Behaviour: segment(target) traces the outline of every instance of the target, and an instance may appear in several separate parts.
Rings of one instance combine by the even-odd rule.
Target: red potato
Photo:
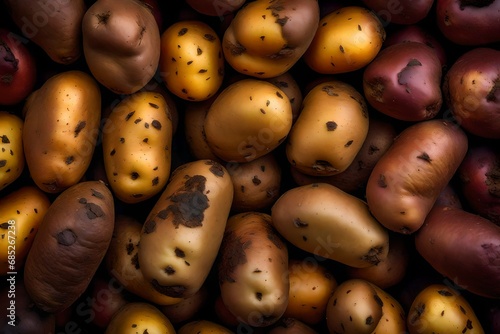
[[[91,284],[88,298],[89,304],[88,303],[89,310],[85,312],[89,313],[88,321],[95,325],[99,328],[104,329],[108,326],[113,316],[118,310],[122,306],[128,302],[125,298],[123,291],[123,286],[117,283],[114,278],[98,274],[94,276]],[[77,305],[77,312],[82,310]]]
[[[485,218],[457,208],[445,206],[435,206],[428,214],[423,225],[415,235],[415,247],[418,252],[436,271],[450,279],[458,286],[480,296],[491,298],[500,298],[500,227]]]
[[[196,11],[202,14],[212,16],[217,16],[221,17],[235,12],[245,4],[245,0],[186,0],[186,3]]]
[[[414,24],[424,19],[430,12],[434,2],[434,0],[417,0],[419,1],[411,0],[363,0],[364,4],[375,12],[383,21],[386,25],[392,23],[405,25]]]

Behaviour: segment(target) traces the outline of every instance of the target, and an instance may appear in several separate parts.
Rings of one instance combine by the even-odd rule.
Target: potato
[[[406,322],[406,314],[399,301],[392,295],[374,284],[370,283],[374,288],[382,303],[382,317],[378,323],[372,334],[381,333],[396,333],[400,334],[407,333]]]
[[[198,12],[205,15],[222,17],[223,16],[228,15],[236,11],[244,5],[245,0],[215,0],[217,1],[209,0],[186,0],[186,3]]]
[[[369,125],[369,117],[366,103],[363,96],[352,86],[339,80],[333,80],[317,84],[304,98],[302,111],[291,129],[287,139],[286,148],[286,156],[291,165],[299,171],[308,175],[317,176],[328,176],[337,174],[346,170],[360,150],[367,136]]]
[[[367,183],[366,192],[366,199],[371,212],[378,221],[387,228],[393,231],[405,234],[411,234],[421,227],[427,214],[433,206],[439,195],[452,178],[464,158],[468,148],[468,138],[461,128],[450,122],[438,119],[416,122],[407,127],[396,139],[389,149],[379,160],[372,171]]]
[[[271,209],[272,223],[277,230],[284,238],[297,247],[312,254],[333,260],[354,267],[362,268],[375,265],[386,259],[389,249],[389,238],[388,231],[372,217],[365,202],[360,199],[326,183],[317,183],[309,185],[300,186],[289,189],[280,196]]]
[[[35,186],[26,185],[16,189],[4,196],[0,198],[0,275],[7,275],[8,272],[17,272],[22,268],[27,255],[32,245],[34,238],[45,215],[50,205],[50,201],[45,193]]]
[[[264,80],[250,78],[237,81],[231,84],[222,91],[212,103],[205,118],[204,127],[207,142],[213,153],[223,160],[229,162],[249,162],[272,151],[285,140],[292,126],[292,109],[290,100],[283,91],[276,86]]]
[[[177,325],[185,323],[201,315],[205,312],[209,299],[211,296],[210,285],[205,283],[195,294],[184,298],[176,298],[181,300],[174,304],[159,306],[160,311],[171,320],[172,324]]]
[[[111,188],[116,198],[126,203],[137,203],[148,199],[161,192],[167,183],[171,169],[171,149],[173,133],[171,114],[166,101],[161,94],[144,91],[139,91],[128,96],[116,105],[106,119],[103,126],[102,146],[105,171]]]
[[[281,318],[279,323],[273,326],[268,332],[270,334],[319,334],[316,330],[304,323],[296,319],[292,318]]]
[[[500,227],[487,219],[459,208],[447,206],[435,206],[428,214],[423,225],[417,232],[415,236],[415,247],[417,251],[437,272],[453,281],[459,287],[478,295],[490,298],[500,298],[500,292],[500,267],[499,263],[500,255],[498,251],[500,247]]]
[[[176,332],[172,324],[168,318],[160,312],[158,308],[151,304],[143,302],[130,302],[121,307],[113,317],[110,323],[106,329],[105,334],[125,334],[148,333],[154,333],[175,334]]]
[[[456,290],[444,284],[431,284],[420,291],[414,300],[408,313],[407,320],[408,329],[410,334],[456,333],[481,334],[485,333],[473,309],[465,297]]]
[[[265,79],[267,81],[275,85],[285,93],[288,97],[290,101],[292,109],[292,122],[295,122],[301,111],[303,96],[301,88],[299,84],[291,73],[289,71],[277,76]]]
[[[183,300],[180,298],[175,298],[163,295],[153,288],[144,277],[141,270],[138,256],[138,252],[142,223],[130,216],[119,214],[115,220],[113,235],[104,260],[105,266],[108,272],[129,292],[159,306],[176,304]]]
[[[58,313],[72,305],[82,294],[88,286],[105,255],[112,237],[115,215],[113,198],[111,192],[101,181],[83,181],[67,189],[57,196],[48,209],[35,236],[32,246],[27,256],[24,268],[24,281],[28,292],[36,306],[49,313]]]
[[[221,325],[209,320],[193,320],[188,322],[183,325],[178,329],[177,334],[207,334],[211,333],[216,334],[233,334],[234,332],[227,328]]]
[[[98,140],[101,112],[101,93],[97,82],[88,73],[77,70],[70,70],[57,73],[44,82],[42,86],[30,95],[24,106],[25,117],[23,132],[23,146],[27,165],[31,177],[38,187],[48,193],[59,193],[80,181],[89,167]]]
[[[411,41],[409,42],[399,43],[388,46],[378,53],[377,57],[364,68],[362,82],[364,95],[368,103],[375,109],[384,114],[396,119],[411,122],[423,121],[436,117],[443,103],[441,88],[442,68],[441,63],[434,49],[421,42]]]
[[[81,57],[82,49],[81,45],[82,41],[82,20],[87,8],[86,4],[84,0],[73,0],[69,1],[59,0],[42,0],[38,1],[26,0],[7,0],[4,1],[8,8],[10,16],[21,31],[24,36],[39,46],[54,62],[66,65],[74,63]]]
[[[224,58],[220,39],[212,27],[200,20],[183,20],[171,24],[161,35],[161,48],[159,64],[160,75],[169,91],[182,99],[192,101],[202,101],[208,99],[218,91],[222,84],[224,76]]]
[[[271,216],[267,214],[258,212],[245,212],[232,215],[228,220],[220,251],[217,269],[222,301],[227,308],[240,322],[255,327],[265,327],[277,322],[284,313],[289,299],[288,250],[286,245],[271,224]]]
[[[379,52],[385,39],[386,33],[382,23],[375,13],[365,7],[357,6],[344,6],[322,17],[314,37],[303,57],[306,64],[314,71],[323,74],[334,74],[350,72],[361,69],[371,62]]]
[[[299,61],[313,39],[319,22],[319,6],[316,0],[259,0],[246,3],[244,7],[237,11],[224,33],[222,41],[224,55],[227,62],[233,69],[240,73],[259,78],[269,78],[281,75],[286,72]]]
[[[178,298],[184,298],[194,295],[201,287],[205,281],[215,261],[223,236],[233,197],[233,187],[231,179],[226,169],[220,164],[211,160],[196,160],[183,164],[175,169],[167,186],[150,211],[143,225],[140,238],[138,258],[142,272],[147,281],[159,292],[167,296]]]
[[[294,319],[309,325],[315,325],[321,323],[325,318],[327,303],[337,286],[337,281],[330,270],[324,265],[313,261],[303,260],[296,258],[291,258],[288,263],[290,288],[288,305],[282,317]]]
[[[14,114],[6,111],[0,111],[0,190],[4,189],[18,179],[21,175],[25,167],[25,158],[22,140],[23,138],[23,132],[24,122],[21,118]]]
[[[160,55],[160,35],[159,28],[150,9],[142,0],[100,0],[93,3],[86,12],[82,20],[83,49],[86,62],[91,72],[98,82],[111,91],[118,94],[131,94],[143,88],[154,76],[158,68]]]

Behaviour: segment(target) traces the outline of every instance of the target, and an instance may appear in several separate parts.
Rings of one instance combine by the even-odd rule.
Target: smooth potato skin
[[[183,325],[178,329],[177,334],[211,334],[209,333],[216,334],[233,334],[233,331],[219,324],[209,320],[193,320],[188,322]]]
[[[0,111],[0,191],[12,183],[20,177],[25,167],[25,159],[23,146],[22,142],[24,122],[21,118],[14,114],[4,111]]]
[[[144,302],[129,302],[123,306],[117,311],[106,329],[105,334],[125,334],[148,333],[154,333],[175,334],[176,332],[174,327],[170,321],[157,307],[152,304]]]
[[[115,215],[113,198],[111,192],[101,181],[83,181],[69,188],[60,194],[49,207],[39,228],[27,257],[24,269],[24,280],[27,290],[36,306],[49,313],[59,313],[76,301],[86,289],[104,257],[112,237]]]
[[[387,228],[398,233],[411,234],[421,227],[427,214],[431,209],[441,192],[450,181],[464,158],[468,148],[468,138],[461,128],[451,122],[435,119],[413,124],[401,132],[387,152],[379,160],[372,171],[368,180],[366,190],[366,198],[370,211],[379,222]]]

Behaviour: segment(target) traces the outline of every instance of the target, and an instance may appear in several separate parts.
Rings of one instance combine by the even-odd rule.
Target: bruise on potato
[[[159,283],[156,279],[152,279],[151,283],[154,289],[160,293],[167,296],[177,298],[183,297],[186,289],[186,287],[181,285],[171,286],[164,286]]]
[[[227,231],[224,236],[224,240],[220,248],[225,250],[220,252],[222,255],[219,261],[219,277],[220,283],[225,282],[233,283],[237,281],[236,280],[233,275],[235,268],[247,262],[246,254],[246,250],[251,246],[251,240],[243,242],[242,238],[237,236],[233,231]]]

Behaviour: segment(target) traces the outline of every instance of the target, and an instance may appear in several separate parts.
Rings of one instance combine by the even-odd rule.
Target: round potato
[[[152,333],[175,334],[176,332],[174,327],[168,318],[161,313],[159,309],[151,304],[143,302],[129,302],[123,306],[117,311],[106,329],[105,334],[125,334],[148,333]]]
[[[4,111],[0,111],[0,190],[2,190],[20,177],[25,167],[25,156],[22,142],[24,121],[19,117],[14,114]]]

